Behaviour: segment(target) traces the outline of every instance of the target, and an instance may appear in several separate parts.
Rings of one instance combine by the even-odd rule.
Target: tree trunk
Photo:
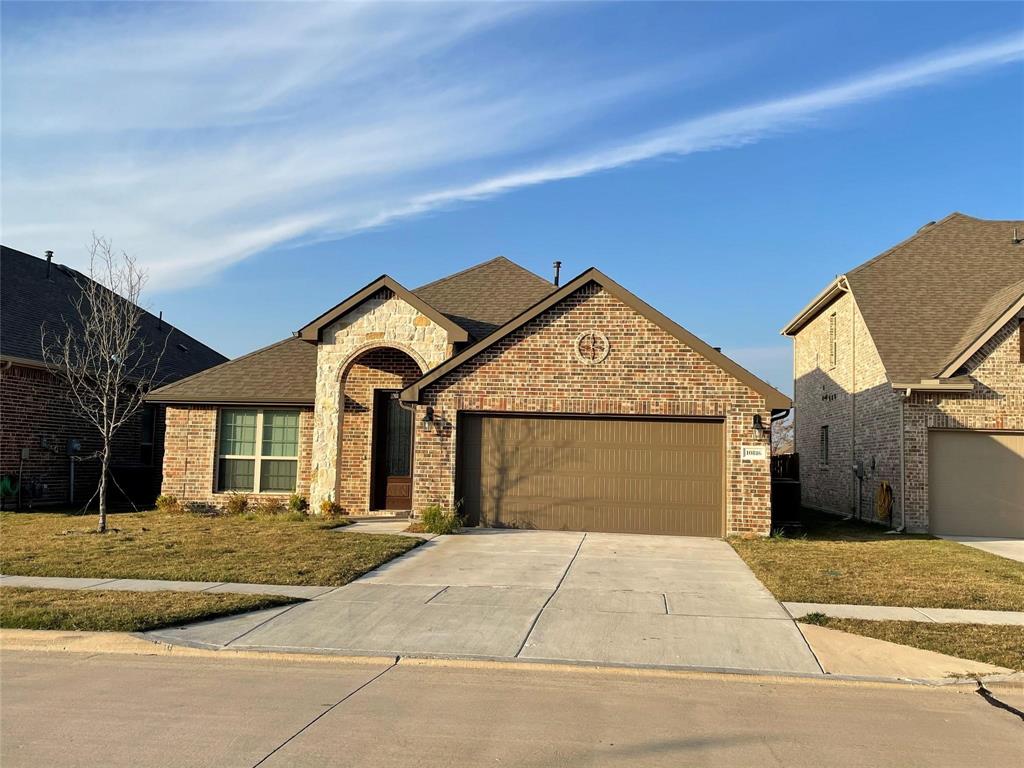
[[[105,533],[107,529],[107,478],[109,469],[110,455],[110,448],[108,442],[103,448],[101,473],[98,496],[99,498],[99,510],[98,533]]]

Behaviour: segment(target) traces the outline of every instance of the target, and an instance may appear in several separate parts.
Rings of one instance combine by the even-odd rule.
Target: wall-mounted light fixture
[[[429,429],[434,423],[434,410],[432,406],[427,406],[424,410],[424,415],[421,422],[423,429]]]
[[[766,436],[771,431],[764,426],[763,420],[761,414],[754,414],[753,419],[753,430],[762,437]]]

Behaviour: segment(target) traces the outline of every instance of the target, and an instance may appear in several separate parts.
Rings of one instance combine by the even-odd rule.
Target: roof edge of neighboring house
[[[951,376],[962,366],[1009,321],[1024,309],[1024,293],[1011,303],[1009,307],[1002,313],[968,345],[946,364],[938,374],[938,378],[947,378]]]
[[[145,402],[153,404],[189,406],[249,406],[298,407],[315,407],[314,401],[308,400],[260,398],[249,399],[241,398],[222,398],[224,399],[186,397],[176,398],[169,396],[159,396],[155,397],[151,395],[145,398]]]
[[[974,382],[967,376],[956,377],[923,379],[917,382],[892,382],[892,389],[907,392],[917,391],[922,392],[971,392],[974,388]]]
[[[298,330],[296,336],[307,342],[316,343],[320,341],[323,328],[337,320],[361,304],[383,288],[390,290],[397,296],[433,321],[447,332],[449,342],[454,343],[469,341],[468,331],[450,319],[430,304],[389,276],[385,274],[372,281]]]
[[[791,319],[789,323],[780,330],[780,334],[786,336],[792,336],[797,333],[841,295],[852,291],[844,274],[838,276],[833,280],[808,303],[798,314]]]
[[[591,282],[595,282],[617,299],[762,396],[770,410],[781,410],[793,407],[791,399],[691,333],[592,266],[484,338],[436,367],[401,392],[403,402],[418,402],[423,389],[449,373]]]
[[[162,395],[160,394],[166,390],[172,389],[217,370],[234,364],[293,340],[295,336],[290,336],[286,338],[249,352],[236,358],[230,359],[213,366],[152,390],[144,399],[148,402],[170,402],[165,399],[160,399],[157,397],[173,397],[173,393]],[[177,402],[195,402],[194,400],[182,399]]]

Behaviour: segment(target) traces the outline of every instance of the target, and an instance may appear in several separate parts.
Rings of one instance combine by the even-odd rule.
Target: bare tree
[[[93,235],[88,273],[83,280],[75,278],[81,293],[71,298],[73,308],[70,317],[62,317],[62,327],[50,331],[44,326],[42,330],[42,353],[48,369],[68,383],[68,394],[77,413],[96,428],[101,440],[101,449],[92,457],[100,460],[101,468],[97,491],[99,507],[98,532],[105,532],[107,527],[107,491],[114,436],[142,409],[146,395],[152,390],[168,336],[159,350],[153,347],[142,332],[141,325],[144,314],[138,303],[147,278],[134,258],[123,252],[116,255],[109,240]]]
[[[792,411],[784,418],[773,422],[771,426],[771,439],[772,455],[778,455],[782,454],[793,453],[795,448],[795,434],[794,411]]]

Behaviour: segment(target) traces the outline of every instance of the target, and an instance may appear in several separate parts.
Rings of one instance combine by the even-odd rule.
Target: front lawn
[[[954,624],[899,621],[878,621],[827,617],[819,613],[799,619],[803,622],[864,636],[1017,670],[1024,670],[1024,627],[1003,625]]]
[[[807,512],[804,531],[794,538],[730,539],[731,545],[772,593],[781,601],[1024,611],[1024,564],[952,542],[924,536],[892,535],[875,526]]]
[[[330,530],[339,524],[315,519],[293,520],[272,517],[206,516],[156,511],[110,515],[110,533],[95,534],[95,517],[52,513],[0,514],[0,572],[10,575],[158,579],[300,585],[341,586],[422,543],[418,538],[392,535],[347,533]]]
[[[107,631],[138,632],[279,606],[297,602],[295,598],[265,595],[170,592],[140,592],[44,589],[0,587],[0,627],[9,628],[72,631]]]

